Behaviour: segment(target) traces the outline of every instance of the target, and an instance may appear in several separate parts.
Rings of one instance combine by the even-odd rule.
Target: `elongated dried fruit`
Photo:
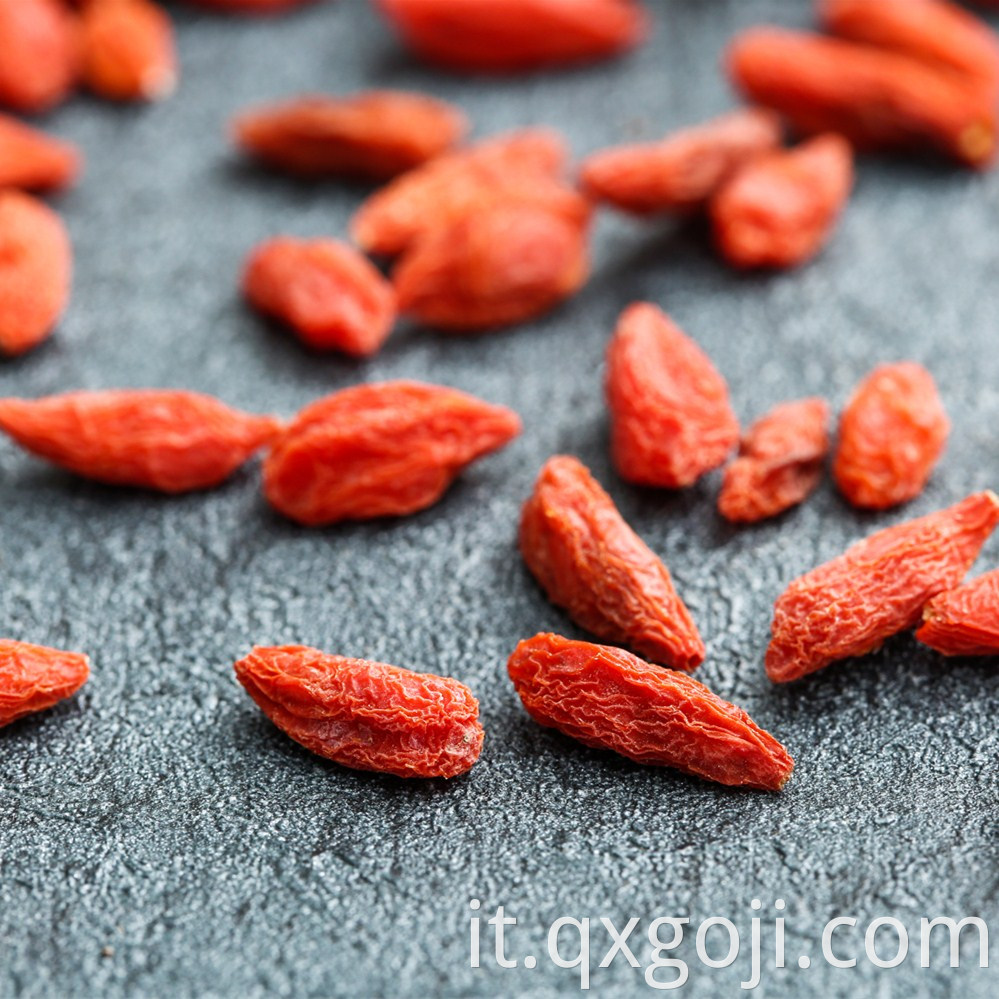
[[[232,409],[211,396],[176,390],[79,391],[32,400],[12,398],[0,399],[0,428],[25,449],[40,457],[84,477],[111,484],[147,488],[173,494],[219,485],[280,430],[280,423],[274,417],[253,415]]]
[[[997,126],[994,102],[981,86],[907,55],[839,39],[772,28],[760,28],[743,33],[730,46],[727,57],[730,78],[749,99],[784,114],[798,131],[808,134],[838,131],[856,147],[866,150],[933,149],[977,168],[988,164],[995,156]]]
[[[332,655],[304,646],[255,647],[249,655],[235,664],[236,677],[268,718],[287,735],[311,751],[350,768],[388,773],[403,777],[453,777],[468,771],[480,755],[485,732],[478,720],[478,702],[467,687],[453,679],[408,670],[387,664]]]
[[[75,85],[78,71],[78,38],[75,18],[59,0],[0,0],[0,104],[21,112],[35,113],[47,110],[66,98]]]
[[[581,198],[553,192],[567,157],[565,145],[557,133],[541,129],[526,129],[489,139],[459,151],[441,156],[403,175],[364,201],[351,221],[351,235],[361,248],[372,254],[395,256],[427,233],[457,220],[495,200],[564,201],[568,212],[582,212],[581,223],[586,217],[585,205],[580,209]]]
[[[422,94],[393,91],[372,91],[345,97],[313,95],[245,111],[234,120],[233,131],[237,142],[246,152],[272,166],[294,174],[313,177],[336,176],[387,179],[430,160],[455,144],[467,129],[467,119],[456,107]]]
[[[878,532],[852,545],[844,554],[816,568],[791,583],[775,604],[771,641],[766,654],[766,672],[775,683],[795,680],[843,658],[863,655],[878,648],[886,638],[915,625],[929,599],[958,585],[999,520],[999,498],[990,491],[977,493],[948,508]]]
[[[391,286],[373,265],[349,246],[331,239],[302,240],[280,237],[266,241],[252,252],[244,268],[243,287],[247,298],[259,310],[286,322],[304,343],[319,350],[339,350],[355,356],[366,356],[376,352],[390,333],[395,317],[395,296]]]
[[[412,513],[435,503],[466,464],[505,445],[522,430],[518,416],[506,407],[492,405],[453,389],[406,380],[355,386],[330,395],[303,409],[275,443],[264,464],[264,491],[273,508],[307,526]]]
[[[619,146],[594,153],[582,163],[581,184],[590,196],[626,211],[641,215],[661,213],[687,214],[702,208],[713,193],[742,166],[756,156],[779,145],[781,135],[778,115],[765,110],[747,109],[726,114],[704,124],[680,130],[657,142]]]
[[[838,488],[852,504],[863,508],[884,509],[911,500],[922,491],[945,446],[950,426],[933,378],[925,368],[915,362],[901,362],[878,366],[860,384],[841,415],[838,442],[833,471]]]
[[[57,191],[74,183],[81,169],[81,157],[75,146],[24,124],[11,116],[0,114],[0,188],[18,188],[34,191]]]
[[[829,407],[822,398],[808,398],[776,406],[752,425],[742,440],[739,455],[726,469],[719,499],[719,512],[730,521],[748,523],[771,517],[803,501],[816,487],[821,479],[823,462],[829,448]]]
[[[647,34],[647,18],[636,0],[467,0],[379,0],[380,8],[410,48],[427,61],[462,72],[503,73],[529,70],[551,65],[590,62],[614,56],[638,44]]]
[[[529,715],[541,725],[552,728],[593,748],[610,750],[641,764],[666,766],[725,785],[779,791],[790,777],[794,764],[784,747],[768,733],[759,728],[743,710],[725,701],[690,676],[651,665],[621,649],[570,640],[554,634],[540,634],[519,643],[508,661],[508,672]]]
[[[722,464],[739,440],[739,426],[729,400],[727,385],[706,354],[657,307],[648,303],[635,303],[622,312],[607,352],[606,394],[612,421],[612,454],[617,471],[627,482],[676,489],[690,484],[706,472]]]
[[[963,585],[941,593],[928,602],[923,611],[923,620],[915,635],[918,640],[946,656],[999,655],[999,570],[993,570]]]
[[[728,262],[739,268],[788,268],[802,264],[819,252],[829,238],[847,200],[853,181],[852,153],[849,144],[839,135],[828,134],[818,136],[792,149],[773,152],[759,157],[747,165],[717,192],[711,203],[711,215],[715,242]]]
[[[577,624],[603,639],[628,646],[652,660],[682,670],[692,671],[704,660],[705,646],[689,611],[677,593],[668,569],[625,522],[611,499],[580,461],[568,456],[555,456],[546,462],[523,509],[520,527],[520,548],[526,564],[552,602],[566,609]]]
[[[0,353],[18,355],[34,347],[47,338],[65,308],[69,296],[72,266],[72,252],[66,230],[59,216],[46,205],[29,195],[14,191],[0,191]]]
[[[89,661],[86,655],[6,639],[0,641],[0,728],[26,715],[45,710],[76,693],[89,677]]]

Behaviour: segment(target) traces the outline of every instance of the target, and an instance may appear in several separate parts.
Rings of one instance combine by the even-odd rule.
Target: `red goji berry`
[[[607,352],[606,394],[612,420],[612,456],[621,478],[637,484],[674,488],[689,485],[706,472],[722,464],[739,439],[739,426],[731,407],[725,381],[699,346],[682,332],[658,307],[648,303],[635,303],[622,312]]]
[[[0,399],[0,428],[28,451],[78,475],[110,484],[139,487],[174,493],[209,488],[222,482],[281,429],[274,417],[249,414],[229,408],[213,397],[185,391],[152,389],[138,390],[125,389],[105,391],[79,391],[32,400],[12,398]]]
[[[25,113],[35,113],[47,110],[63,100],[75,86],[78,70],[78,29],[75,18],[59,0],[0,0],[0,104]]]
[[[614,56],[640,43],[647,33],[648,21],[642,8],[633,0],[491,0],[470,3],[466,0],[379,0],[380,8],[408,46],[422,58],[455,71],[497,73],[524,71],[546,66],[595,61]]]
[[[305,646],[257,647],[235,665],[236,677],[268,718],[286,734],[312,752],[354,769],[389,773],[401,777],[453,777],[468,771],[480,756],[485,733],[478,719],[478,702],[469,689],[456,680],[381,663],[332,655]]]
[[[743,710],[725,701],[690,676],[651,665],[621,649],[570,640],[554,634],[540,634],[519,643],[508,661],[508,672],[528,713],[537,723],[557,730],[589,747],[610,750],[641,764],[672,767],[683,772],[726,785],[779,791],[790,777],[795,762],[775,738],[757,726]]]
[[[941,593],[928,602],[923,611],[923,620],[915,635],[918,640],[946,656],[974,656],[999,654],[999,570],[993,570],[963,585]]]
[[[24,716],[45,710],[76,693],[89,677],[89,661],[86,655],[10,640],[0,640],[0,728]]]
[[[81,169],[81,157],[75,146],[30,127],[7,115],[0,114],[0,189],[12,187],[36,191],[53,191],[62,189],[74,183]]]
[[[878,532],[852,545],[846,552],[793,581],[775,603],[772,638],[766,654],[766,672],[774,682],[789,682],[821,669],[838,660],[864,655],[878,648],[886,638],[915,625],[929,599],[958,585],[999,520],[999,500],[993,492],[981,492],[945,509]]]
[[[776,406],[752,425],[741,442],[739,456],[726,468],[718,504],[720,513],[730,521],[748,523],[774,516],[803,501],[817,486],[821,478],[823,461],[829,449],[829,407],[822,398],[809,398]]]
[[[762,155],[739,171],[713,197],[710,207],[715,243],[728,262],[739,268],[787,268],[800,265],[817,254],[827,241],[849,195],[853,179],[852,154],[849,144],[839,135],[828,134],[818,136],[794,148]]]
[[[626,211],[641,215],[660,213],[686,214],[702,208],[716,189],[747,161],[779,145],[781,132],[778,116],[766,110],[748,109],[726,114],[704,124],[683,129],[657,142],[621,146],[596,152],[582,162],[581,183],[590,196]]]
[[[853,505],[864,508],[885,509],[911,500],[923,490],[944,447],[949,431],[949,422],[932,376],[924,367],[912,361],[880,365],[861,382],[842,414],[833,471],[838,488]]]
[[[505,407],[492,405],[453,389],[406,380],[359,385],[334,393],[304,408],[276,441],[264,464],[264,491],[269,504],[287,516],[307,526],[412,513],[436,503],[465,465],[503,446],[520,433],[521,423],[516,414]]]
[[[329,239],[303,240],[280,237],[265,241],[251,253],[244,270],[243,287],[245,294],[254,307],[287,323],[304,343],[316,349],[336,349],[358,357],[376,353],[390,332],[395,318],[395,297],[391,286],[373,265],[348,245]]]
[[[552,602],[566,609],[574,621],[600,638],[629,646],[656,662],[692,672],[704,659],[706,649],[689,611],[677,593],[668,569],[624,521],[612,500],[581,462],[569,456],[555,456],[547,461],[540,472],[533,493],[524,505],[520,527],[520,548],[526,564]]]
[[[454,145],[467,129],[467,118],[454,106],[421,94],[393,91],[372,91],[345,97],[311,95],[278,104],[250,109],[237,116],[232,124],[235,140],[246,152],[273,167],[299,175],[315,177],[334,176],[387,179],[430,160]]]

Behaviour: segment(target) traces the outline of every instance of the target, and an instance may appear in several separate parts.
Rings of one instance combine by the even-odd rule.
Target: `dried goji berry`
[[[236,676],[259,707],[276,726],[308,750],[353,769],[389,773],[401,777],[453,777],[468,771],[480,756],[485,733],[478,719],[478,702],[469,689],[456,680],[381,663],[333,655],[305,646],[257,647],[235,665]]]
[[[822,398],[808,398],[776,406],[752,425],[741,442],[739,457],[726,468],[718,505],[722,515],[733,522],[754,522],[777,514],[801,502],[815,489],[821,478],[823,461],[829,449],[829,407]]]
[[[592,198],[608,202],[623,210],[641,215],[659,213],[685,214],[702,208],[714,191],[748,160],[779,145],[781,133],[778,115],[765,110],[747,109],[726,114],[704,124],[681,130],[657,142],[621,146],[593,153],[583,162],[581,176],[583,187]]]
[[[81,476],[116,485],[134,486],[175,493],[217,486],[280,430],[280,422],[272,417],[249,414],[228,407],[213,397],[179,390],[123,390],[79,391],[32,400],[12,398],[0,399],[0,428],[25,449]]]
[[[270,505],[292,519],[310,527],[350,519],[366,519],[412,513],[436,503],[463,467],[481,456],[504,446],[522,430],[518,415],[505,407],[492,405],[453,389],[406,380],[354,386],[323,398],[302,410],[274,445],[264,464],[264,490]]]
[[[75,18],[59,0],[0,0],[0,104],[28,113],[45,111],[64,99],[74,87],[78,71],[78,30]]]
[[[776,151],[760,156],[741,170],[715,194],[710,207],[715,242],[725,258],[736,267],[788,268],[800,265],[815,255],[827,241],[849,195],[853,178],[851,148],[845,139],[834,133],[813,138],[792,149]]]
[[[607,351],[606,393],[612,420],[612,455],[618,472],[627,482],[675,489],[690,484],[706,472],[722,464],[739,439],[739,426],[731,406],[725,381],[704,352],[655,305],[637,302],[622,312]]]
[[[742,34],[728,49],[728,69],[733,80],[751,100],[781,112],[800,131],[809,134],[831,131],[844,135],[857,148],[868,150],[932,148],[973,166],[984,166],[995,156],[997,124],[994,100],[979,86],[922,61],[895,52],[834,38],[762,27]]]
[[[792,681],[847,657],[861,656],[878,648],[885,639],[916,624],[926,603],[933,597],[958,585],[999,520],[999,500],[993,492],[979,492],[948,508],[878,532],[852,545],[846,552],[793,581],[775,603],[772,638],[766,654],[766,671],[774,682]]]
[[[677,593],[668,569],[627,524],[610,498],[581,462],[570,456],[554,456],[547,461],[540,472],[532,494],[523,507],[520,529],[520,548],[526,564],[553,603],[565,608],[577,624],[603,639],[626,645],[656,662],[692,672],[704,659],[705,647],[689,611]]]
[[[643,9],[633,0],[478,0],[379,0],[379,6],[410,48],[426,60],[459,71],[492,73],[515,72],[553,65],[594,61],[616,55],[642,42],[649,26]]]
[[[915,635],[918,640],[947,656],[999,655],[999,570],[993,570],[961,586],[941,593],[928,602],[923,611],[923,620]]]
[[[303,342],[314,348],[340,350],[355,356],[375,354],[390,332],[395,318],[395,296],[391,286],[371,263],[347,245],[331,239],[302,240],[281,237],[266,241],[252,252],[244,269],[243,289],[250,302],[258,309],[287,323]]]
[[[884,509],[911,500],[922,491],[944,447],[949,431],[949,422],[932,376],[924,367],[912,361],[877,366],[860,384],[841,415],[833,472],[838,488],[849,501],[858,507]]]
[[[534,720],[593,748],[610,750],[641,764],[666,766],[725,785],[779,791],[790,777],[794,763],[784,747],[768,733],[758,727],[743,710],[725,701],[690,676],[651,665],[621,649],[570,640],[554,634],[540,634],[519,643],[508,661],[508,672],[525,707]]]
[[[0,728],[26,715],[47,709],[76,693],[89,677],[89,661],[86,655],[10,640],[0,640]]]
[[[164,11],[149,0],[87,0],[81,16],[82,76],[87,86],[100,96],[119,101],[156,100],[168,96],[175,88],[178,74],[172,23]]]
[[[20,354],[35,346],[47,337],[64,310],[69,296],[72,266],[72,251],[66,230],[59,216],[46,205],[29,195],[14,191],[0,191],[0,352],[10,355]]]
[[[0,189],[12,187],[28,190],[53,191],[69,186],[76,180],[81,168],[81,157],[75,146],[30,127],[7,115],[0,114]]]
[[[316,177],[338,175],[378,179],[388,179],[434,158],[456,143],[467,129],[467,119],[456,107],[422,94],[393,91],[372,91],[346,97],[304,96],[279,104],[249,109],[235,118],[232,126],[236,141],[247,152],[270,165],[295,174]]]
[[[525,129],[481,142],[466,149],[442,156],[400,177],[364,201],[351,222],[351,235],[366,252],[382,255],[396,255],[426,233],[465,216],[496,199],[553,201],[564,196],[553,194],[555,183],[564,166],[567,155],[565,145],[556,133],[541,129]],[[569,198],[568,205],[577,212],[580,198]]]

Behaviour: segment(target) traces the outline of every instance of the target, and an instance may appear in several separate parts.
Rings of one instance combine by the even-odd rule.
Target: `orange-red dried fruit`
[[[24,124],[11,116],[0,114],[0,189],[12,187],[36,191],[55,191],[69,186],[76,180],[81,168],[81,157],[75,146]]]
[[[492,405],[457,390],[408,380],[354,386],[326,397],[303,409],[275,443],[264,464],[264,491],[273,508],[307,526],[412,513],[435,503],[466,464],[505,445],[522,430],[518,415],[505,407]]]
[[[959,584],[999,520],[999,497],[988,491],[971,495],[953,506],[878,532],[852,545],[845,553],[794,580],[776,601],[772,626],[772,638],[766,654],[766,671],[774,682],[789,682],[821,669],[838,660],[863,655],[877,649],[888,637],[914,626],[930,598]]]
[[[523,71],[546,66],[590,62],[614,56],[640,43],[647,33],[648,23],[645,12],[634,0],[466,0],[378,0],[381,9],[409,47],[425,60],[451,69],[466,72],[499,73]]]
[[[0,640],[0,728],[26,715],[45,710],[76,693],[89,677],[89,661],[86,655],[10,640]]]
[[[995,156],[997,126],[994,99],[980,86],[910,56],[844,40],[772,28],[760,28],[743,33],[730,46],[727,59],[730,77],[750,100],[781,112],[797,130],[809,134],[835,131],[845,136],[855,147],[866,150],[931,148],[972,166],[984,166]]]
[[[66,230],[59,216],[46,205],[29,195],[14,191],[0,191],[0,353],[18,355],[34,347],[47,337],[64,310],[69,296],[72,266],[72,251]]]
[[[730,521],[748,523],[771,517],[803,501],[816,487],[821,479],[823,462],[829,448],[829,407],[822,398],[808,398],[776,406],[752,425],[742,440],[738,457],[726,468],[718,504],[720,513]]]
[[[790,777],[795,762],[775,738],[757,726],[743,710],[725,701],[690,676],[651,665],[621,649],[570,640],[554,634],[540,634],[519,643],[508,661],[508,672],[526,709],[534,720],[593,748],[610,750],[640,764],[666,766],[725,785],[779,791]]]
[[[59,0],[0,0],[0,104],[21,112],[34,113],[47,110],[66,98],[75,85],[78,69],[78,38],[75,18]]]
[[[945,445],[950,425],[932,375],[915,362],[900,362],[878,366],[860,384],[841,415],[837,448],[833,468],[834,478],[842,494],[855,506],[876,509],[888,508],[912,499],[922,491]]]
[[[243,288],[248,299],[257,309],[287,323],[302,341],[311,347],[322,350],[339,350],[355,356],[366,356],[376,352],[390,333],[395,317],[395,297],[392,287],[369,261],[347,245],[331,239],[302,240],[281,236],[264,242],[251,253],[244,269]]]
[[[606,393],[612,421],[612,456],[618,472],[625,480],[638,484],[670,488],[688,486],[705,473],[723,463],[738,441],[740,429],[729,400],[727,385],[706,354],[655,305],[637,302],[622,312],[607,351]]]
[[[548,311],[575,293],[585,283],[589,270],[586,227],[541,204],[497,201],[427,234],[406,252],[392,274],[400,311],[428,325],[444,329],[469,332],[486,330],[525,321]]]
[[[778,116],[768,110],[746,109],[723,115],[704,124],[683,129],[657,142],[627,145],[599,151],[587,157],[582,166],[581,181],[586,194],[626,211],[641,215],[660,213],[687,214],[702,208],[713,193],[743,165],[754,157],[779,145],[781,134]]]
[[[575,622],[602,639],[629,646],[653,661],[692,672],[704,659],[706,649],[689,611],[677,593],[668,569],[626,523],[611,499],[580,461],[568,456],[555,456],[546,462],[523,509],[520,527],[520,548],[526,564],[552,602],[566,609]]]
[[[494,200],[528,200],[567,203],[563,210],[579,212],[582,199],[555,192],[556,183],[568,157],[565,145],[556,133],[542,129],[524,129],[487,140],[462,150],[442,156],[400,177],[364,201],[351,221],[351,235],[361,248],[372,254],[395,255],[432,230],[455,221]],[[584,209],[580,222],[585,221],[586,213]]]
[[[710,207],[715,243],[729,263],[742,268],[787,268],[800,265],[817,254],[827,241],[849,195],[853,179],[852,152],[846,140],[834,133],[818,136],[792,149],[773,152],[759,157],[741,170],[715,194]]]
[[[941,593],[928,602],[923,611],[923,620],[915,635],[918,640],[946,656],[999,655],[999,570],[993,570],[961,586]]]
[[[259,707],[276,726],[308,750],[352,769],[389,773],[401,777],[453,777],[468,771],[480,756],[485,733],[478,719],[478,702],[469,689],[456,680],[376,662],[333,655],[305,646],[257,647],[235,665],[236,676]]]
[[[123,390],[81,391],[34,399],[0,398],[0,428],[29,452],[82,476],[113,485],[133,486],[174,493],[217,486],[278,432],[281,424],[273,417],[250,414],[232,409],[211,396],[176,390]]]
[[[233,134],[243,150],[271,166],[298,175],[313,177],[334,176],[387,179],[430,160],[454,145],[467,129],[467,119],[456,107],[423,94],[384,90],[361,93],[347,97],[312,95],[245,111],[233,120]]]

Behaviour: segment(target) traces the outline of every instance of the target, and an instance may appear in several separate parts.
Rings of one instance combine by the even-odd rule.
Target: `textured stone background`
[[[527,424],[523,438],[468,472],[439,506],[403,521],[303,531],[267,512],[253,466],[217,492],[171,499],[83,484],[0,444],[0,629],[13,637],[89,651],[94,676],[79,698],[0,733],[0,995],[571,995],[577,979],[541,957],[537,969],[468,968],[468,900],[518,916],[509,953],[542,955],[547,924],[558,915],[643,919],[632,941],[644,966],[640,934],[655,915],[728,916],[748,935],[751,899],[786,900],[788,969],[766,975],[766,996],[995,995],[997,973],[969,967],[952,973],[939,946],[930,971],[918,968],[918,917],[981,914],[999,932],[996,820],[999,678],[994,661],[942,662],[903,636],[861,663],[846,663],[792,687],[773,688],[761,669],[772,602],[787,581],[864,533],[996,484],[999,179],[925,164],[864,161],[850,208],[828,253],[798,274],[736,277],[716,261],[699,234],[600,217],[592,283],[556,315],[495,336],[462,340],[404,328],[366,364],[310,355],[247,312],[234,290],[244,252],[270,233],[341,234],[362,190],[288,182],[240,164],[225,142],[224,121],[243,104],[308,89],[349,90],[374,84],[425,89],[463,104],[480,134],[531,122],[563,127],[577,153],[708,117],[733,103],[716,63],[725,39],[743,23],[808,21],[805,4],[688,0],[657,3],[654,42],[619,64],[502,82],[455,79],[423,70],[403,56],[361,0],[341,0],[274,21],[238,21],[177,10],[184,79],[177,97],[155,108],[123,109],[79,98],[49,122],[85,147],[87,179],[60,201],[78,253],[73,307],[50,345],[0,369],[0,392],[33,395],[79,387],[173,385],[215,393],[237,406],[288,413],[314,397],[359,380],[410,377],[441,381],[517,408]],[[541,462],[556,450],[576,453],[593,468],[641,535],[666,559],[709,644],[702,678],[784,740],[798,765],[784,794],[740,793],[587,750],[528,721],[505,675],[504,660],[519,638],[543,629],[578,634],[528,579],[513,546],[518,508]],[[876,361],[913,356],[933,369],[954,422],[952,443],[928,491],[908,509],[873,518],[849,510],[827,485],[804,507],[758,529],[733,531],[713,513],[717,476],[679,495],[628,489],[611,472],[600,386],[601,354],[618,310],[640,297],[661,303],[717,360],[744,420],[787,397],[823,392],[836,406]],[[263,719],[234,680],[230,664],[253,643],[298,642],[460,677],[479,695],[488,738],[480,764],[463,780],[420,784],[346,771],[304,752]],[[880,972],[862,957],[862,929],[874,915],[897,915],[914,934],[904,966]],[[738,994],[749,958],[724,971],[697,967],[691,931],[677,955],[692,962],[687,996]],[[819,962],[820,927],[833,915],[856,915],[861,931],[843,938],[859,967],[837,972]],[[598,995],[640,993],[643,974],[620,959],[592,977]],[[594,966],[607,944],[594,926]],[[980,564],[995,565],[999,544],[991,543]]]

